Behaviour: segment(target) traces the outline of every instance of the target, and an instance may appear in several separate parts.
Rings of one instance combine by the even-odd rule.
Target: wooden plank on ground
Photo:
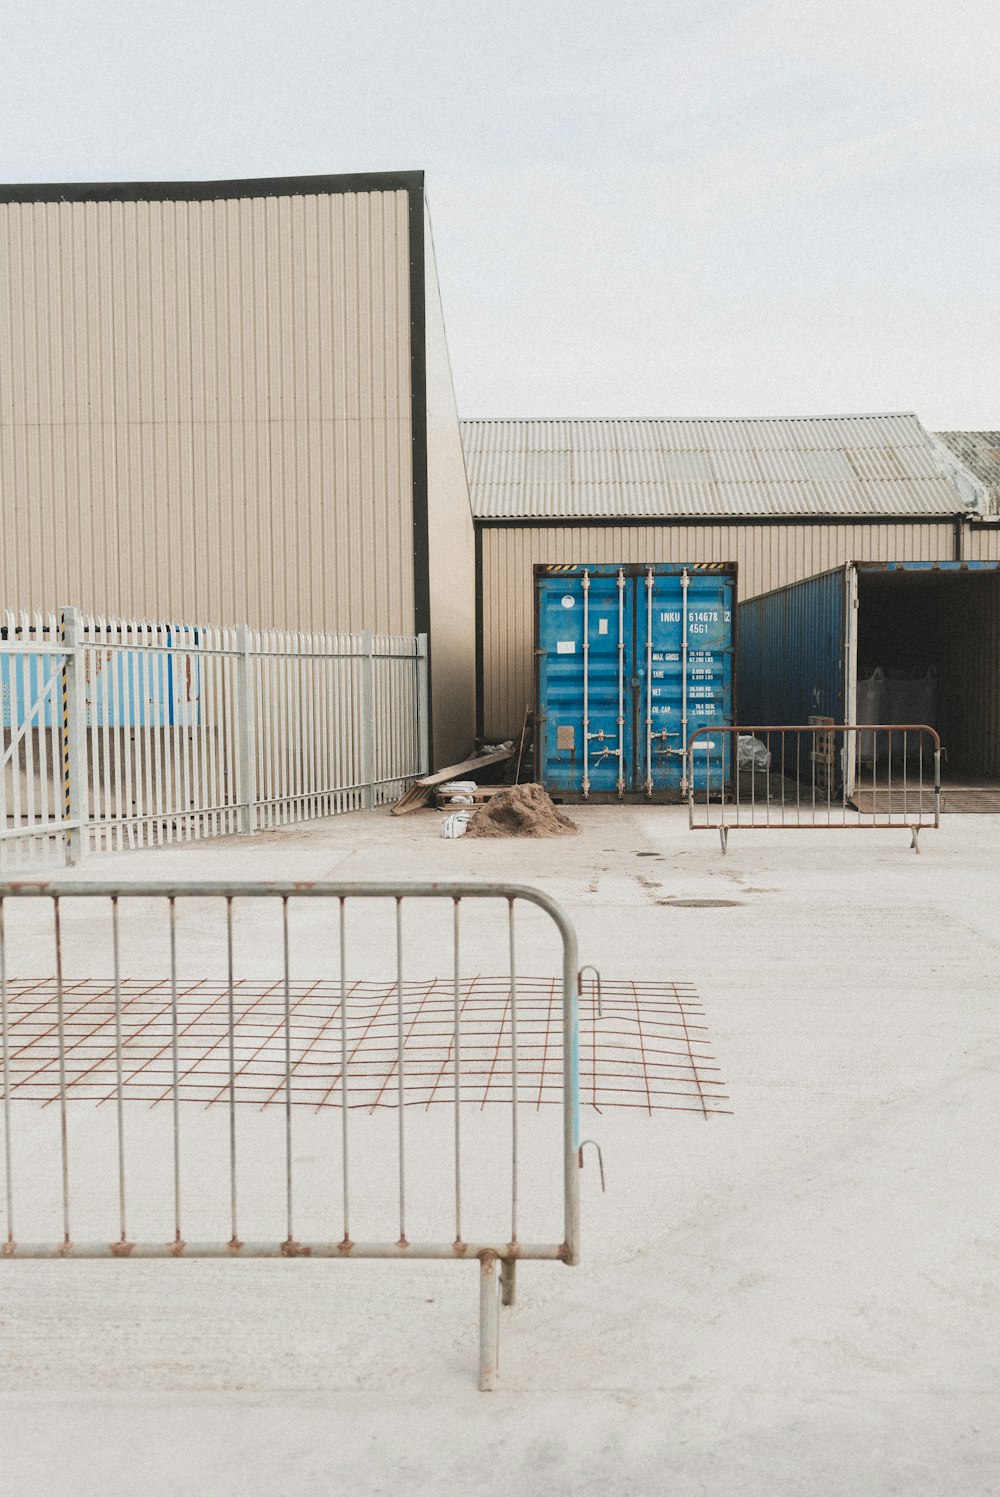
[[[435,772],[416,781],[390,810],[393,815],[407,814],[428,802],[435,787],[453,779],[459,779],[470,772],[506,761],[511,757],[511,748],[505,748],[491,753],[474,757]]]

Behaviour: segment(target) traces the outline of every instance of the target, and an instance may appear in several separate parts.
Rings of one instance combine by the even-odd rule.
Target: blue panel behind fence
[[[201,660],[192,650],[198,643],[197,629],[163,629],[165,649],[134,649],[118,644],[101,647],[84,639],[86,725],[128,727],[198,726],[201,721]],[[63,671],[60,654],[6,654],[0,640],[0,720],[5,728],[19,728],[30,718],[31,728],[61,726]]]

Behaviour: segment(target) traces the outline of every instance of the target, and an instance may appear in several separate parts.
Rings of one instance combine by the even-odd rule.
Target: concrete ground
[[[609,1188],[602,1196],[592,1163],[583,1173],[583,1264],[523,1266],[517,1307],[504,1312],[500,1392],[475,1391],[477,1273],[459,1264],[0,1264],[0,1407],[3,1490],[12,1494],[197,1494],[202,1497],[352,1490],[367,1494],[703,1494],[961,1494],[1000,1494],[1000,1339],[996,1162],[1000,1154],[997,877],[1000,817],[951,817],[912,854],[907,832],[734,832],[726,859],[709,833],[690,833],[680,809],[575,807],[581,837],[541,842],[441,841],[435,813],[352,815],[294,832],[88,860],[87,878],[505,878],[534,883],[560,899],[577,924],[582,956],[609,976],[689,979],[698,988],[734,1115],[605,1113],[584,1125],[603,1144]]]

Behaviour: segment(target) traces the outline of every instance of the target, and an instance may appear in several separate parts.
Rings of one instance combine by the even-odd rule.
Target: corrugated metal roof
[[[968,498],[984,513],[990,515],[1000,514],[1000,431],[952,431],[933,434],[937,447],[939,464],[958,487],[963,496]]]
[[[967,512],[968,507],[915,414],[762,419],[467,420],[461,423],[474,514],[478,519],[654,518],[659,517],[938,516]]]

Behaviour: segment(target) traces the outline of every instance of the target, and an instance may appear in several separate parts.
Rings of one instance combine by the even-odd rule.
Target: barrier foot
[[[719,829],[720,834],[721,850],[722,854],[726,856],[728,849],[727,845],[728,841],[728,827],[724,826],[720,826]]]
[[[504,1306],[513,1306],[516,1301],[516,1271],[517,1265],[516,1260],[509,1260],[503,1259],[501,1263],[500,1281],[501,1285],[501,1301]]]
[[[911,826],[911,848],[918,854],[920,853],[919,838],[919,826]]]
[[[497,1266],[496,1254],[485,1253],[480,1260],[480,1346],[479,1391],[494,1391],[497,1385],[499,1354],[499,1304]]]

